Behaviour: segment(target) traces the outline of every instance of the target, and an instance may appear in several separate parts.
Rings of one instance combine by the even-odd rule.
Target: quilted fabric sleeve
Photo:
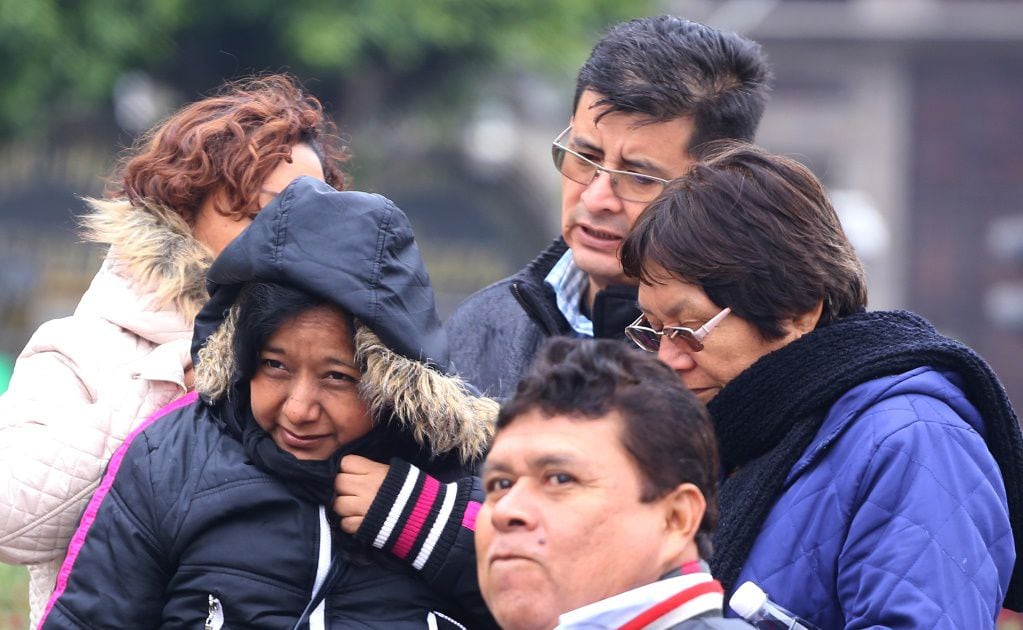
[[[981,437],[958,418],[950,407],[932,398],[918,397],[905,399],[918,419],[881,438],[858,485],[847,539],[838,560],[838,595],[848,628],[882,627],[895,628],[992,628],[1003,600],[1015,555],[1004,490],[999,470]]]
[[[7,393],[0,397],[0,561],[25,564],[41,563],[61,557],[89,498],[97,485],[108,458],[136,423],[141,397],[130,388],[142,386],[136,381],[124,388],[121,396],[107,404],[96,402],[96,394],[73,359],[53,345],[29,342],[34,351],[27,351],[19,358]],[[47,331],[41,328],[37,335],[44,335]]]

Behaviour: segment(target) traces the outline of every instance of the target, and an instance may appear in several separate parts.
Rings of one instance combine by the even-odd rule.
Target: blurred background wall
[[[579,2],[572,0],[291,0],[226,0],[215,4],[198,0],[0,0],[0,356],[0,376],[40,321],[70,313],[99,263],[101,252],[77,242],[74,226],[83,195],[99,195],[118,151],[175,107],[206,94],[225,79],[266,71],[290,71],[324,101],[352,145],[355,187],[389,195],[412,217],[445,315],[466,295],[521,266],[558,233],[559,180],[550,163],[549,143],[568,121],[575,71],[606,26],[621,19],[658,12],[674,13],[747,35],[763,43],[776,73],[774,93],[758,141],[807,163],[828,185],[848,231],[868,267],[872,307],[914,309],[982,352],[1000,374],[1017,404],[1023,399],[1023,193],[1023,2],[985,0],[668,0]]]

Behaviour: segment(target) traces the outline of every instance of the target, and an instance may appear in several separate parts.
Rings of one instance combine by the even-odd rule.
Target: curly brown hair
[[[301,143],[308,144],[320,158],[326,182],[340,190],[346,188],[347,180],[341,168],[350,155],[333,123],[325,116],[320,102],[313,96],[305,93],[295,79],[287,75],[276,74],[227,82],[213,95],[187,105],[139,137],[133,146],[119,161],[107,189],[108,197],[128,198],[134,206],[156,203],[171,209],[191,223],[200,204],[213,192],[221,190],[226,194],[215,197],[215,209],[223,215],[237,217],[250,213],[257,200],[261,184],[282,159],[290,161],[291,146]]]

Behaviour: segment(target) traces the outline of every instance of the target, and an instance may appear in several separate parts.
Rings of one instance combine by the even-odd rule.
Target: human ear
[[[702,493],[695,484],[687,482],[679,485],[668,494],[668,524],[669,530],[677,530],[682,536],[694,538],[706,509],[706,501]]]
[[[666,537],[663,559],[667,568],[699,558],[695,538],[706,510],[706,499],[697,486],[691,483],[682,483],[663,498],[665,511]]]
[[[823,299],[817,301],[815,306],[808,311],[792,318],[787,323],[791,331],[795,333],[796,338],[808,333],[815,329],[821,317],[823,308]]]

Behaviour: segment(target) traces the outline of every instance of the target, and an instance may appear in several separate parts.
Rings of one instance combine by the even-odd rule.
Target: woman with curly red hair
[[[83,219],[85,240],[110,246],[104,262],[72,316],[42,324],[17,360],[8,391],[0,399],[0,561],[28,565],[33,627],[52,589],[71,536],[112,452],[145,417],[192,389],[192,368],[189,348],[194,318],[207,299],[204,276],[213,259],[279,191],[299,175],[310,175],[343,190],[346,180],[341,168],[348,154],[317,99],[307,94],[288,76],[274,75],[225,84],[216,94],[183,107],[141,137],[117,165],[105,199],[86,199],[90,211]]]

